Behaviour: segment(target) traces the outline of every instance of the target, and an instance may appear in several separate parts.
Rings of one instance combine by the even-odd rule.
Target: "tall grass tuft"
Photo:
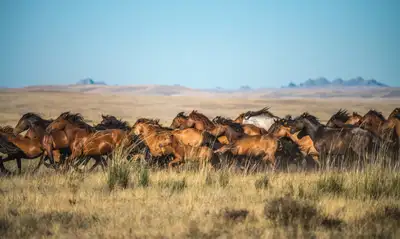
[[[141,187],[148,187],[150,183],[150,179],[149,170],[147,167],[143,166],[139,168],[138,175],[138,185]]]
[[[377,168],[370,168],[361,173],[356,173],[350,178],[351,182],[350,184],[353,185],[353,195],[357,195],[371,199],[377,200],[383,197],[392,197],[400,200],[400,175],[398,172],[394,172],[387,169]]]
[[[344,180],[343,176],[335,173],[331,174],[327,174],[329,175],[324,174],[323,176],[319,178],[316,184],[317,191],[320,193],[327,193],[331,194],[338,195],[344,192],[345,191],[344,184]]]
[[[258,190],[267,189],[269,185],[269,178],[265,175],[256,180],[254,184],[256,189]]]
[[[115,149],[112,155],[111,165],[108,167],[107,182],[110,190],[116,189],[114,188],[116,187],[120,187],[124,189],[127,188],[130,180],[131,169],[128,163],[127,157],[129,153],[129,151],[127,150],[123,150],[121,146],[120,148]]]

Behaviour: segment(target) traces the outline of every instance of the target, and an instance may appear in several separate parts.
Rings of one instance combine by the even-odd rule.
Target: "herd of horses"
[[[384,151],[385,156],[397,162],[399,158],[400,120],[400,108],[395,108],[387,118],[375,110],[370,110],[363,116],[355,112],[351,114],[341,109],[332,116],[326,124],[322,124],[316,117],[306,112],[296,117],[288,115],[282,118],[272,114],[268,107],[257,111],[250,111],[241,114],[234,120],[220,116],[211,120],[203,114],[195,110],[187,114],[183,112],[178,113],[169,127],[162,126],[158,119],[140,118],[131,126],[126,122],[109,115],[102,115],[101,124],[89,125],[80,114],[65,112],[55,119],[44,119],[36,113],[25,113],[14,128],[10,126],[0,127],[0,151],[3,155],[0,160],[0,169],[2,173],[9,174],[3,163],[12,160],[16,160],[19,174],[21,170],[21,160],[40,158],[34,172],[43,164],[47,167],[57,170],[86,165],[89,159],[96,161],[89,171],[93,170],[99,165],[104,169],[115,154],[116,149],[129,149],[127,159],[140,158],[149,162],[165,162],[170,169],[189,160],[198,160],[216,168],[221,160],[229,156],[237,162],[242,162],[250,158],[257,162],[267,163],[275,170],[279,162],[284,159],[295,160],[299,159],[311,161],[318,167],[322,158],[330,157],[339,159],[343,162],[353,157],[369,159]]]

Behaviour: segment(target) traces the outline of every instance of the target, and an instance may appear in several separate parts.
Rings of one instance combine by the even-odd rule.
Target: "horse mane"
[[[270,107],[264,107],[263,109],[256,111],[249,111],[244,114],[245,117],[249,118],[254,116],[265,115],[266,115],[272,118],[277,118],[277,116],[276,116],[269,111]]]
[[[304,112],[300,117],[301,118],[307,119],[308,120],[314,124],[321,124],[319,120],[316,116],[309,114],[308,112]]]
[[[331,117],[329,121],[336,119],[337,120],[344,122],[346,122],[350,117],[349,112],[348,114],[347,110],[342,109],[338,109],[340,110],[338,111]]]
[[[13,127],[12,127],[8,125],[3,127],[0,126],[0,133],[9,134],[13,134]]]
[[[372,109],[370,110],[369,110],[365,116],[371,115],[377,117],[381,120],[384,121],[386,120],[384,116],[383,116],[381,112],[377,112],[376,110]]]
[[[175,116],[178,117],[182,117],[186,119],[189,117],[185,115],[184,112],[180,112]]]
[[[31,112],[27,112],[29,113],[25,113],[21,118],[21,120],[26,120],[32,124],[34,124],[38,122],[43,122],[45,126],[47,126],[53,121],[52,119],[48,120],[42,118],[39,114]]]
[[[398,117],[395,115],[400,114],[400,108],[398,107],[399,108],[395,108],[391,113],[389,117],[396,117],[394,118]]]
[[[114,116],[110,115],[102,115],[103,121],[99,124],[94,127],[97,128],[107,128],[114,127],[118,129],[122,129],[129,130],[130,128],[130,127],[127,121],[122,121],[122,119],[118,119]]]
[[[218,124],[227,125],[234,129],[237,132],[243,132],[243,126],[242,128],[241,124],[235,122],[231,119],[222,117],[221,116],[217,116],[211,121],[215,124]]]
[[[96,129],[85,122],[83,116],[79,113],[71,114],[73,113],[68,112],[64,112],[58,117],[68,121],[69,123],[77,125],[81,128],[83,128],[87,130],[89,132],[94,132],[95,130]]]
[[[204,123],[205,127],[209,129],[214,127],[214,125],[205,115],[198,112],[196,111],[198,110],[193,110],[189,115],[188,117],[193,120],[198,121],[200,121]]]
[[[144,118],[141,118],[137,119],[137,120],[135,124],[140,123],[152,124],[153,125],[162,126],[159,123],[159,119],[154,119]]]
[[[352,115],[354,117],[358,117],[356,116],[361,117],[363,117],[357,112],[353,112]]]

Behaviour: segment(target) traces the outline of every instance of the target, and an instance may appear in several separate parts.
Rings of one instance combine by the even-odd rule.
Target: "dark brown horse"
[[[331,117],[326,124],[327,127],[335,128],[352,127],[351,125],[346,125],[346,122],[350,119],[350,115],[348,114],[347,110],[339,109],[339,111],[338,111],[333,115]]]
[[[291,134],[299,131],[298,138],[300,139],[307,135],[309,135],[313,142],[315,147],[320,155],[321,156],[341,156],[344,158],[345,155],[354,154],[360,158],[364,158],[365,154],[373,155],[380,146],[380,139],[370,132],[359,128],[341,128],[343,129],[330,128],[322,125],[316,117],[311,115],[306,112],[289,123],[291,127]]]
[[[93,127],[97,130],[116,129],[121,129],[126,131],[130,131],[131,129],[127,121],[122,121],[122,119],[118,119],[114,116],[108,115],[102,115],[102,119],[101,123]]]
[[[300,151],[304,157],[311,156],[314,161],[316,164],[320,165],[319,156],[319,152],[315,149],[314,144],[310,137],[311,136],[306,135],[300,139],[297,136],[297,134],[292,134],[290,129],[289,124],[290,117],[285,117],[288,119],[284,119],[276,120],[275,122],[270,128],[268,132],[270,134],[274,136],[275,137],[286,137],[290,139],[296,144],[297,144]]]

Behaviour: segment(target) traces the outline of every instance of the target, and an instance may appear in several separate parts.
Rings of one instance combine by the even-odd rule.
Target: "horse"
[[[326,124],[327,127],[336,128],[350,127],[354,127],[356,126],[346,124],[346,122],[348,122],[350,118],[350,116],[347,110],[339,109],[335,114],[331,116],[331,117]]]
[[[314,144],[309,135],[305,136],[300,139],[296,136],[298,135],[290,133],[291,129],[289,126],[288,120],[290,120],[290,116],[285,119],[275,120],[275,122],[270,128],[268,132],[270,134],[274,136],[275,137],[286,137],[290,139],[296,144],[298,145],[300,151],[304,157],[310,156],[314,161],[317,165],[320,165],[319,157],[319,153],[317,151],[314,146]]]
[[[241,124],[232,120],[232,119],[225,118],[220,116],[216,116],[212,121],[215,125],[216,124],[230,125],[236,128],[242,128],[243,132],[248,135],[259,135],[264,134],[267,132],[262,128],[260,128],[254,125],[250,124]]]
[[[127,121],[122,121],[122,119],[118,119],[114,116],[108,115],[101,115],[102,119],[102,121],[94,127],[97,130],[116,129],[121,129],[126,131],[130,131],[131,129]]]
[[[176,138],[185,145],[188,145],[194,147],[198,147],[205,146],[216,149],[222,146],[219,143],[217,138],[208,132],[199,130],[195,128],[174,129],[161,126],[158,119],[154,119],[140,118],[136,122],[152,125],[157,127],[162,130],[166,130],[171,132]]]
[[[149,124],[144,120],[138,119],[132,128],[132,133],[136,135],[141,136],[143,141],[144,141],[149,149],[152,156],[159,158],[172,155],[174,159],[167,164],[170,169],[175,164],[179,163],[183,161],[184,153],[182,147],[179,147],[179,142],[177,138],[172,135],[171,131],[162,129],[158,126],[153,124]]]
[[[249,111],[245,113],[240,114],[234,121],[238,123],[245,124],[252,124],[267,131],[271,126],[274,122],[274,119],[280,119],[269,111],[269,107],[266,107],[262,109],[257,111]]]
[[[345,125],[357,125],[358,123],[362,118],[362,116],[356,112],[353,112],[350,116],[349,114],[349,118],[345,123],[344,121]]]
[[[396,108],[390,115],[388,119],[386,120],[382,113],[376,111],[376,110],[372,109],[366,113],[358,123],[358,126],[371,132],[380,138],[386,143],[388,147],[390,152],[396,152],[399,145],[399,140],[397,136],[396,129],[395,124],[396,126],[396,112],[399,110]]]
[[[318,152],[320,156],[326,156],[331,155],[344,157],[346,155],[355,153],[354,154],[360,158],[363,158],[365,153],[370,155],[374,153],[374,150],[380,146],[380,139],[370,132],[360,128],[340,128],[342,129],[334,128],[330,128],[320,123],[318,119],[306,112],[300,116],[289,122],[289,126],[291,129],[290,133],[299,132],[297,137],[301,140],[304,136],[308,135],[314,143],[314,147]]]
[[[24,114],[18,122],[13,131],[14,135],[17,135],[27,130],[25,137],[29,134],[29,138],[39,140],[42,145],[43,139],[45,136],[45,130],[52,120],[46,120],[42,118],[37,114],[31,112]],[[56,162],[59,163],[63,162],[70,153],[71,152],[67,149],[60,150],[56,149],[57,150],[53,150],[53,155],[55,155]],[[41,157],[38,164],[34,170],[34,172],[38,170],[40,166],[44,163],[45,159],[49,157],[47,155],[45,152],[45,157]],[[49,165],[44,165],[49,168]],[[45,151],[44,149],[41,150]]]
[[[174,159],[167,165],[171,168],[176,164],[184,163],[185,160],[190,159],[197,159],[203,162],[215,163],[217,158],[213,151],[213,147],[216,143],[216,138],[207,132],[198,130],[193,128],[188,128],[180,130],[174,130],[170,128],[162,127],[158,122],[158,120],[154,120],[142,118],[137,120],[134,126],[133,134],[141,135],[149,148],[153,156],[158,157],[173,155]],[[159,152],[161,148],[162,152]]]
[[[97,131],[91,126],[84,122],[84,118],[79,114],[72,114],[69,112],[64,112],[47,127],[46,130],[49,134],[54,131],[63,131],[68,139],[69,147],[71,151],[71,155],[68,161],[67,166],[78,157],[87,156],[94,158],[96,162],[89,171],[93,171],[100,163],[103,169],[107,166],[107,162],[102,158],[103,154],[108,156],[112,153],[114,149],[121,145],[127,134],[124,130],[116,129]]]
[[[27,137],[24,137],[20,135],[15,136],[13,128],[9,126],[0,128],[0,152],[8,156],[0,159],[0,170],[4,173],[9,174],[10,172],[4,167],[3,163],[9,161],[14,160],[15,158],[17,164],[18,170],[18,174],[20,174],[22,166],[21,159],[35,159],[40,156],[43,157],[43,151],[40,142],[40,140],[36,139],[31,139]]]
[[[174,129],[178,128],[182,129],[189,128],[194,128],[201,131],[206,131],[217,138],[224,135],[225,135],[230,143],[237,139],[241,137],[245,133],[241,129],[232,125],[215,124],[211,121],[204,115],[194,110],[187,116],[186,116],[181,112],[175,117],[170,127]]]

